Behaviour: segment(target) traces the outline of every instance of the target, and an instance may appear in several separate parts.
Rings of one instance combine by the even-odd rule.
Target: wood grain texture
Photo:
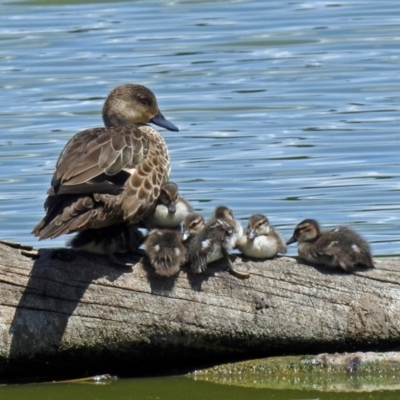
[[[27,256],[29,249],[14,248],[0,242],[0,379],[6,380],[17,375],[24,376],[57,374],[122,373],[117,369],[126,363],[134,373],[151,373],[220,362],[231,359],[240,359],[282,354],[296,354],[390,348],[400,344],[400,259],[375,259],[377,268],[373,270],[357,270],[353,275],[300,264],[295,258],[283,257],[268,261],[252,261],[233,256],[235,264],[245,264],[251,272],[251,279],[241,280],[229,274],[224,265],[215,263],[203,274],[193,276],[184,269],[175,277],[165,279],[157,277],[147,263],[138,262],[133,269],[111,266],[106,257],[78,254],[71,262],[52,259],[53,249],[39,249],[40,257],[35,260]]]

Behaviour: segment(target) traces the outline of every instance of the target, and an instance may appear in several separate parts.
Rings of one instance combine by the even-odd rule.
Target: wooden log
[[[211,265],[203,275],[192,275],[183,269],[176,278],[158,278],[144,259],[132,269],[110,265],[108,258],[78,253],[72,261],[53,260],[54,249],[34,250],[0,242],[0,380],[7,381],[14,377],[61,376],[81,376],[100,373],[131,374],[180,371],[201,365],[209,365],[229,360],[288,354],[315,354],[319,352],[378,350],[391,348],[400,344],[400,259],[384,258],[375,260],[377,268],[373,270],[358,269],[353,275],[306,265],[291,256],[265,261],[254,261],[235,256],[234,265],[246,265],[252,276],[244,281],[230,275],[223,264]]]

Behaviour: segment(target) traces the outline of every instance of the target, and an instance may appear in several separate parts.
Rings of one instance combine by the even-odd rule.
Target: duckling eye
[[[150,105],[150,100],[148,98],[142,97],[140,98],[139,99],[140,103],[147,106]]]
[[[168,203],[170,201],[169,198],[168,194],[162,191],[163,192],[161,192],[159,197],[161,202],[166,203]]]

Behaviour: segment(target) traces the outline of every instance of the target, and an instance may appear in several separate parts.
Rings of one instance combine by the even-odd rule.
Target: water
[[[201,381],[196,381],[183,377],[170,377],[168,378],[134,379],[119,380],[108,385],[79,384],[35,385],[0,387],[0,397],[9,400],[19,400],[23,399],[38,400],[66,400],[75,399],[118,400],[135,399],[180,400],[192,399],[197,400],[262,400],[268,399],[279,400],[397,400],[399,394],[395,392],[385,391],[366,393],[353,392],[345,393],[311,391],[291,389],[281,390],[250,388],[217,384]]]
[[[68,139],[81,129],[102,125],[100,112],[105,96],[115,86],[124,82],[137,82],[147,85],[157,94],[162,112],[180,128],[180,133],[165,132],[172,158],[172,179],[178,182],[182,192],[207,217],[218,204],[227,204],[244,223],[251,213],[265,213],[286,238],[290,237],[294,226],[304,218],[316,218],[326,227],[350,223],[371,242],[374,255],[399,255],[400,206],[399,151],[399,17],[400,6],[397,0],[348,2],[302,1],[289,2],[256,0],[242,1],[154,1],[114,2],[40,1],[2,2],[0,11],[1,65],[0,215],[1,237],[39,246],[29,231],[44,216],[43,204],[57,157]],[[66,239],[62,237],[39,244],[43,246],[62,246]],[[290,254],[297,252],[293,245]]]
[[[81,129],[102,125],[100,111],[105,97],[112,88],[124,82],[136,82],[148,86],[156,93],[163,114],[181,129],[179,133],[163,131],[171,151],[173,180],[179,184],[182,192],[207,218],[218,204],[227,204],[244,224],[248,216],[254,213],[265,213],[286,238],[290,238],[294,226],[304,218],[317,218],[325,228],[346,223],[360,231],[371,243],[374,254],[380,256],[399,255],[400,197],[399,124],[400,4],[398,0],[320,1],[213,0],[139,1],[3,1],[0,5],[0,227],[0,237],[38,246],[37,240],[30,235],[31,228],[44,216],[43,205],[56,160],[67,140]],[[62,246],[67,238],[62,237],[39,245]],[[278,397],[273,398],[307,398],[296,396]]]

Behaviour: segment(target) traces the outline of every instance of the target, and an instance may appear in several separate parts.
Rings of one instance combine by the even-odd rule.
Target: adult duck
[[[115,88],[108,96],[103,107],[102,114],[105,127],[87,129],[78,133],[69,140],[59,157],[44,206],[47,215],[35,226],[32,233],[40,239],[54,238],[64,234],[90,229],[97,229],[125,222],[132,224],[139,222],[153,209],[159,196],[162,184],[168,181],[170,170],[170,161],[167,147],[163,136],[147,123],[152,123],[172,131],[178,131],[177,127],[163,117],[158,107],[155,95],[146,87],[136,84],[124,84]]]

